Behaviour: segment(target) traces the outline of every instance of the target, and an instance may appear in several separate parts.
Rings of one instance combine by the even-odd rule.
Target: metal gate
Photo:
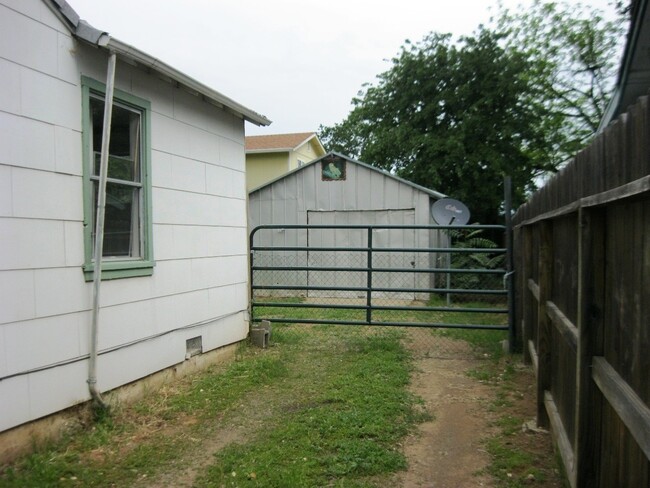
[[[265,321],[293,324],[334,324],[349,325],[510,330],[510,344],[513,340],[512,318],[509,289],[512,285],[508,249],[485,245],[492,241],[481,236],[482,232],[506,231],[506,226],[332,225],[261,225],[252,230],[250,237],[250,268],[251,322]],[[467,243],[481,244],[467,247]]]

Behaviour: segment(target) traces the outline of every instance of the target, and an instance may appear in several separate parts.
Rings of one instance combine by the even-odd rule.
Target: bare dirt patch
[[[409,461],[409,469],[398,479],[401,487],[424,487],[451,488],[492,486],[487,476],[474,474],[486,467],[489,462],[489,457],[482,444],[482,439],[490,429],[485,414],[485,405],[491,393],[489,387],[479,384],[468,376],[467,371],[475,365],[470,360],[458,360],[425,358],[418,360],[416,366],[416,373],[412,383],[412,392],[422,398],[427,409],[433,416],[433,420],[420,425],[416,434],[409,436],[404,445],[404,451]]]
[[[403,448],[409,463],[408,470],[396,477],[396,485],[406,488],[424,487],[429,488],[461,488],[519,486],[517,479],[527,485],[548,488],[559,488],[565,486],[563,479],[557,468],[551,440],[549,433],[525,427],[535,424],[536,406],[532,369],[516,361],[507,386],[499,385],[501,375],[496,375],[496,381],[489,384],[468,374],[484,367],[486,360],[475,355],[466,343],[440,338],[434,351],[430,346],[414,339],[410,346],[416,358],[415,369],[411,384],[411,391],[422,399],[425,407],[433,416],[432,420],[419,425],[417,432],[406,439]],[[500,473],[494,465],[501,462],[492,458],[486,447],[488,440],[498,438],[513,452],[524,453],[534,460],[529,466]],[[519,424],[505,435],[499,424],[501,419],[511,419]],[[498,371],[517,359],[507,358],[492,366]],[[493,475],[495,471],[508,481],[503,481]]]

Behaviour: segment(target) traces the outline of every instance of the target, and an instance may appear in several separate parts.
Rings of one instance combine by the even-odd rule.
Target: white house
[[[267,126],[271,121],[152,57],[85,23],[64,0],[0,0],[0,433],[89,400],[89,358],[92,354],[94,231],[105,96],[110,90],[110,59],[116,54],[115,85],[110,141],[96,364],[96,389],[102,393],[182,362],[191,357],[243,340],[247,335],[247,242],[244,121]]]

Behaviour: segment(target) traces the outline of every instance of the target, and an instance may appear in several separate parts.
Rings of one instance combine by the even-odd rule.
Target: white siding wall
[[[59,410],[88,398],[86,381],[92,285],[84,281],[81,115],[81,75],[104,82],[107,59],[105,52],[79,43],[41,0],[0,0],[0,379],[0,431]],[[248,334],[244,314],[247,302],[246,208],[244,134],[243,120],[132,66],[117,62],[116,87],[152,102],[152,175],[153,237],[155,265],[153,276],[105,281],[102,285],[102,309],[100,314],[98,383],[101,390],[114,388],[184,360],[186,339],[202,335],[204,352],[242,339]],[[69,361],[69,365],[46,369],[50,364]],[[29,374],[23,372],[46,368]]]
[[[339,210],[357,210],[416,209],[415,225],[428,225],[432,223],[430,215],[430,196],[423,191],[373,170],[352,162],[347,163],[346,181],[322,181],[320,162],[308,165],[282,179],[251,194],[249,200],[249,224],[251,228],[262,223],[307,224],[307,211],[320,210],[330,211]]]
[[[407,223],[418,225],[434,225],[430,214],[431,196],[422,190],[359,164],[348,161],[346,165],[346,181],[323,181],[321,175],[321,165],[318,161],[302,168],[277,181],[249,194],[249,228],[264,224],[308,224],[308,213],[312,215],[321,212],[408,210],[413,212],[413,220]],[[305,246],[307,241],[306,232],[301,230],[261,230],[256,235],[254,245]],[[415,235],[415,248],[439,247],[440,237],[438,231],[418,231]],[[256,265],[283,265],[278,253],[267,252],[257,252]],[[433,253],[420,253],[414,258],[420,267],[435,267],[437,256]],[[293,255],[282,254],[293,266],[306,265],[306,253],[300,252]],[[293,285],[304,285],[307,281],[307,273],[292,273]],[[432,276],[419,275],[418,286],[425,288],[431,285]],[[374,224],[372,220],[378,213],[366,212],[367,220],[361,224]],[[271,294],[288,294],[287,290],[268,293]],[[391,221],[390,225],[397,225],[399,221]],[[264,276],[271,280],[270,274]]]

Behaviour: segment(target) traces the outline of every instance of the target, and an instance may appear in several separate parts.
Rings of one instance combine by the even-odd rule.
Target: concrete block
[[[255,325],[251,328],[250,333],[251,342],[254,346],[259,347],[264,349],[268,347],[270,343],[272,329],[270,321],[264,320],[259,324]]]

